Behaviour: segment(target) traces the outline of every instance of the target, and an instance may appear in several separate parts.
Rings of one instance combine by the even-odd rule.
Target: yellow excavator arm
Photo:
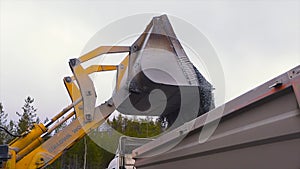
[[[167,120],[167,124],[174,128],[208,111],[214,107],[212,93],[213,87],[201,74],[188,58],[184,50],[176,36],[166,15],[153,18],[144,31],[131,46],[101,46],[87,53],[76,59],[71,59],[69,64],[74,76],[64,77],[64,83],[71,98],[72,103],[51,119],[49,123],[45,124],[35,124],[29,132],[23,133],[21,137],[18,137],[7,146],[1,147],[0,156],[0,161],[6,161],[5,168],[16,169],[25,169],[42,168],[51,163],[61,155],[63,151],[69,148],[89,132],[103,123],[111,113],[117,110],[121,113],[127,115],[137,115],[158,116],[162,119]],[[97,96],[93,82],[89,75],[96,72],[109,71],[115,70],[117,74],[115,91],[110,99],[104,103],[98,106],[95,105]],[[94,65],[84,68],[81,64],[99,56],[112,53],[129,53],[119,65]],[[63,129],[46,140],[46,136],[48,136],[59,126],[64,122],[74,116],[77,117]],[[157,91],[163,91],[163,95]],[[181,109],[185,111],[180,113]]]
[[[130,47],[120,46],[102,46],[76,59],[71,59],[69,63],[73,74],[71,77],[65,77],[63,81],[71,99],[72,103],[55,116],[46,124],[35,124],[31,130],[22,134],[22,136],[15,139],[9,144],[9,156],[3,167],[6,169],[32,169],[45,167],[55,161],[64,151],[72,146],[89,132],[96,128],[103,123],[112,112],[116,109],[112,101],[110,100],[98,106],[95,106],[97,96],[95,90],[94,85],[89,75],[96,72],[118,70],[118,65],[92,65],[86,68],[82,68],[82,63],[99,56],[103,54],[130,52]],[[46,140],[44,139],[48,136],[58,127],[73,116],[77,117],[63,129]],[[127,68],[128,61],[128,57],[124,57],[126,58],[121,62],[122,66]],[[125,72],[117,72],[117,78],[122,78],[124,73]],[[117,83],[122,80],[117,79]]]

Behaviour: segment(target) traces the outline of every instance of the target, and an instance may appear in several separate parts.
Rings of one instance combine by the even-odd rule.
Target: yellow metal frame
[[[107,103],[102,104],[96,108],[94,103],[89,104],[86,110],[92,110],[96,112],[94,117],[91,122],[85,123],[81,121],[84,119],[84,108],[89,99],[85,100],[84,94],[86,86],[82,87],[78,82],[83,75],[87,79],[88,75],[97,72],[117,70],[117,88],[118,88],[128,66],[129,60],[129,55],[127,55],[123,61],[118,65],[92,65],[84,69],[80,64],[97,57],[102,54],[130,52],[130,46],[101,46],[83,55],[77,59],[79,62],[78,66],[73,71],[73,76],[64,78],[64,83],[66,88],[73,103],[65,108],[51,119],[50,123],[45,125],[41,123],[39,124],[35,124],[31,130],[22,134],[22,137],[14,139],[9,145],[10,149],[9,152],[12,158],[7,161],[5,168],[8,169],[32,169],[44,167],[54,162],[61,155],[63,151],[71,147],[79,140],[86,135],[86,133],[97,127],[104,122],[107,117],[115,110],[114,106]],[[59,135],[70,131],[75,131],[66,141],[63,145],[58,145],[54,151],[50,153],[48,145],[52,144],[51,139],[61,139]],[[70,123],[67,127],[47,140],[43,139],[45,135],[48,135],[64,122],[75,115],[76,113],[76,119]],[[68,113],[73,107],[74,111]],[[60,119],[59,123],[53,124]],[[66,114],[65,118],[60,118]]]

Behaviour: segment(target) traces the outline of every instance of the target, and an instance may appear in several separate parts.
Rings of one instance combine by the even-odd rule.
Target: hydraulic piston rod
[[[58,119],[61,117],[75,106],[81,102],[82,100],[82,98],[80,98],[78,99],[71,104],[65,108],[59,113],[50,120],[50,122],[48,122],[45,126],[45,127],[49,127],[51,125]]]

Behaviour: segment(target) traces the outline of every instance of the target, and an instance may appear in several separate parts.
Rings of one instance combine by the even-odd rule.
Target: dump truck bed
[[[215,169],[220,168],[274,168],[300,168],[300,112],[299,108],[300,102],[300,66],[297,67],[271,80],[227,103],[205,114],[150,142],[134,150],[132,154],[135,159],[135,165],[137,169],[154,169],[161,168],[165,169],[184,168],[194,169],[209,168]],[[211,136],[207,140],[203,139],[203,131],[210,131],[216,128]],[[222,116],[211,118],[210,122],[205,122],[208,116],[221,114],[219,113],[223,111]]]

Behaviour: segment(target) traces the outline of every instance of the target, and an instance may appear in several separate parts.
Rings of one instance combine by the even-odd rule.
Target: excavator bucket
[[[210,110],[214,105],[212,95],[212,86],[201,74],[189,59],[174,32],[167,16],[162,14],[162,16],[154,17],[148,25],[145,30],[131,46],[129,55],[128,66],[121,64],[118,68],[118,72],[123,72],[121,81],[118,74],[117,86],[113,98],[117,110],[123,114],[133,115],[159,116],[162,118],[166,118],[168,122],[172,124],[181,113],[181,120],[188,121]]]

